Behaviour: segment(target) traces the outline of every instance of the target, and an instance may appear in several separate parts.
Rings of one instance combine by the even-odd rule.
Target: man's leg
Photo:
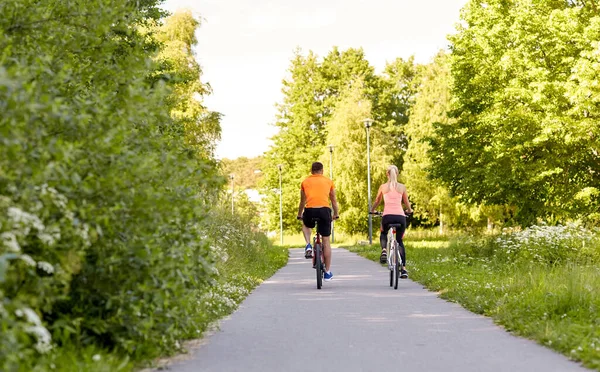
[[[303,224],[302,231],[307,245],[311,243],[310,241],[312,229]]]
[[[326,237],[322,237],[323,252],[325,264],[326,271],[330,273],[331,261],[331,252],[330,237],[328,236]]]

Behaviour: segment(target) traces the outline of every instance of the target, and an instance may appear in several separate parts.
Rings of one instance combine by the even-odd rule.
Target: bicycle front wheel
[[[396,248],[394,251],[395,263],[394,268],[394,272],[395,280],[394,289],[397,290],[399,280],[401,263],[399,250],[397,245],[396,244]]]
[[[394,263],[393,265],[394,258],[391,256],[389,254],[393,254],[393,249],[388,249],[388,267],[390,276],[390,287],[394,286],[393,285],[394,273],[394,269],[393,271]]]

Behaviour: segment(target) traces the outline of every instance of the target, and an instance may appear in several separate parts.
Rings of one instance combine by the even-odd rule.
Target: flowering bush
[[[66,344],[91,345],[121,351],[135,357],[151,356],[176,348],[176,343],[198,322],[195,293],[206,290],[212,278],[213,259],[204,235],[204,218],[222,182],[213,163],[186,137],[188,126],[169,115],[177,100],[166,81],[182,80],[169,70],[169,77],[151,60],[160,45],[145,31],[163,16],[158,0],[137,1],[115,0],[108,8],[103,1],[38,1],[34,7],[26,0],[0,1],[0,111],[0,370],[35,370],[37,362]],[[194,127],[194,137],[201,137],[200,128]]]
[[[600,241],[598,231],[590,230],[575,224],[551,226],[544,225],[529,227],[521,231],[504,230],[500,236],[496,238],[494,242],[496,246],[495,255],[501,262],[532,262],[548,264],[564,263],[568,261],[586,263],[600,261]]]

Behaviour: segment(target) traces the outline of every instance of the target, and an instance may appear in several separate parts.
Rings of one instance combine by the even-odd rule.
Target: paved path
[[[588,371],[562,356],[531,341],[515,337],[494,325],[490,319],[470,313],[459,306],[445,301],[410,280],[403,280],[396,291],[389,287],[389,278],[386,268],[342,249],[334,249],[333,256],[334,281],[324,283],[323,290],[317,291],[314,270],[298,249],[290,251],[289,264],[254,291],[243,303],[240,309],[221,323],[221,330],[206,339],[206,344],[191,352],[190,358],[171,366],[169,370],[177,372],[208,371],[222,372],[235,371],[247,372],[296,371],[411,371],[476,372]]]

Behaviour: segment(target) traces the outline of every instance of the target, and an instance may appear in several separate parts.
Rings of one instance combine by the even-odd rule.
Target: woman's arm
[[[382,198],[383,198],[382,187],[381,185],[380,187],[377,194],[376,199],[372,207],[370,212],[375,212],[375,211],[381,202]]]

